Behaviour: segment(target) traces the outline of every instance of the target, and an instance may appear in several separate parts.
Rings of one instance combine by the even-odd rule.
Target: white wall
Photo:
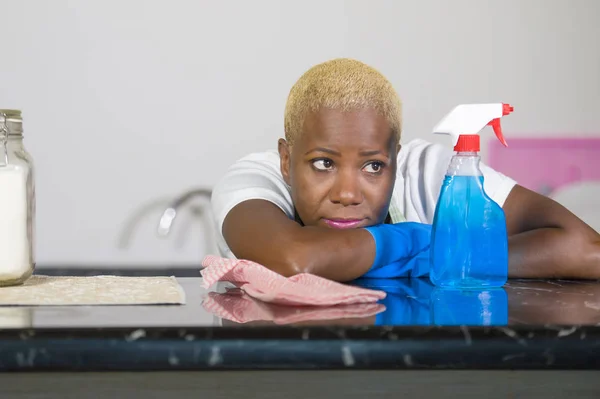
[[[37,244],[38,264],[106,264],[131,265],[197,263],[205,251],[202,224],[185,216],[176,221],[175,232],[186,238],[178,245],[174,237],[159,241],[153,231],[161,210],[155,207],[144,214],[127,249],[116,245],[127,219],[147,203],[165,204],[166,199],[193,187],[211,187],[232,161],[248,152],[274,147],[282,132],[282,116],[288,90],[298,77],[312,65],[338,56],[355,57],[377,67],[392,81],[405,103],[405,139],[425,137],[440,117],[457,103],[500,101],[513,103],[516,112],[503,121],[506,136],[574,133],[582,136],[599,134],[597,115],[600,104],[599,0],[546,0],[294,1],[150,1],[0,0],[2,51],[0,58],[0,108],[23,109],[27,147],[36,160],[38,201]]]

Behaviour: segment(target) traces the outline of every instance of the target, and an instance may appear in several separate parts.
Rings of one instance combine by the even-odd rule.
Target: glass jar
[[[21,111],[0,109],[0,286],[20,285],[32,275],[35,266],[34,247],[35,223],[35,191],[33,163],[32,158],[23,145],[23,133]]]

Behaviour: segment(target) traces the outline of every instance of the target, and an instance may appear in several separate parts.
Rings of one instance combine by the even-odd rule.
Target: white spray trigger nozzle
[[[447,134],[451,136],[453,146],[456,146],[461,135],[478,135],[483,128],[488,125],[492,125],[496,134],[501,142],[506,145],[499,122],[499,118],[513,111],[513,107],[507,104],[499,103],[491,103],[487,104],[463,104],[457,106],[448,113],[433,129],[433,134]]]

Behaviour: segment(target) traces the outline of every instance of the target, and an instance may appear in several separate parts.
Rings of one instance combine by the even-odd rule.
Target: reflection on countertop
[[[201,277],[177,277],[186,294],[187,302],[185,306],[74,306],[0,307],[0,328],[15,328],[148,327],[213,326],[297,325],[447,326],[464,325],[474,326],[539,325],[600,325],[600,281],[544,280],[510,280],[503,288],[478,290],[453,290],[436,288],[426,279],[359,279],[350,284],[385,291],[387,296],[376,304],[329,307],[293,307],[270,304],[255,300],[226,283],[220,283],[208,290],[201,288]],[[147,276],[154,274],[147,270],[123,272],[104,270],[102,274]],[[44,269],[36,274],[62,275],[77,275],[72,271],[64,274],[59,271],[47,273]],[[170,275],[166,272],[154,275]]]
[[[600,281],[544,280],[510,280],[506,287],[509,300],[509,323],[515,325],[545,325],[549,324],[560,325],[600,325]]]
[[[218,294],[210,293],[204,304],[205,309],[222,318],[222,325],[266,325],[271,324],[336,325],[417,326],[435,325],[445,326],[570,325],[600,325],[600,282],[559,280],[512,280],[502,288],[471,290],[443,289],[435,287],[426,279],[359,279],[351,284],[363,287],[385,291],[388,296],[379,302],[380,307],[351,305],[332,307],[288,307],[264,303],[253,299],[235,289]]]
[[[425,279],[357,280],[353,284],[385,291],[387,295],[380,303],[331,307],[288,307],[258,302],[228,284],[220,283],[208,290],[202,288],[200,277],[182,277],[177,279],[186,293],[186,305],[144,306],[74,306],[0,307],[0,371],[28,370],[128,370],[256,369],[275,368],[298,369],[314,368],[409,369],[600,369],[600,359],[596,354],[600,341],[600,281],[536,280],[512,280],[502,289],[460,291],[436,289]]]

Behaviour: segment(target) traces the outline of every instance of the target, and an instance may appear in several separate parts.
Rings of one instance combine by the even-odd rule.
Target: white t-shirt
[[[440,189],[451,158],[455,152],[444,146],[417,139],[402,145],[398,158],[398,165],[395,186],[392,196],[389,212],[393,223],[411,221],[425,223],[432,223]],[[294,219],[294,209],[290,188],[283,179],[280,169],[280,159],[277,150],[249,154],[235,162],[227,171],[225,175],[214,187],[211,200],[213,214],[216,225],[217,244],[222,257],[235,258],[222,236],[222,226],[225,218],[230,210],[241,202],[252,199],[263,199],[271,202],[281,208],[289,218]],[[502,206],[516,182],[512,179],[490,168],[482,162],[480,166],[484,176],[484,190],[498,205]]]

